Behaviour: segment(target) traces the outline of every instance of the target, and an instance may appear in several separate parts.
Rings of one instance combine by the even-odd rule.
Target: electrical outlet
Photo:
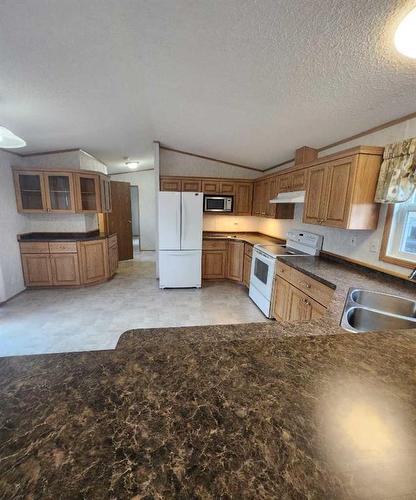
[[[369,246],[369,249],[371,253],[377,253],[378,251],[378,243],[376,242],[371,242]]]

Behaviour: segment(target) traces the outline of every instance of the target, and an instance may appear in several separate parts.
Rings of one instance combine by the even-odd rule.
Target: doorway
[[[132,222],[133,251],[136,255],[140,250],[140,235],[139,202],[139,191],[138,186],[132,185],[130,187],[131,210]]]

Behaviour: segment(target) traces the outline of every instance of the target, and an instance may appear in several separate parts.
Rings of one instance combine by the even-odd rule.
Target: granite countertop
[[[306,257],[285,257],[282,261],[336,288],[327,315],[313,321],[292,323],[278,322],[139,330],[126,331],[120,338],[116,350],[108,351],[0,358],[0,498],[87,498],[91,499],[158,498],[298,498],[335,499],[416,498],[416,330],[349,334],[338,325],[349,286],[356,286],[414,297],[415,284],[324,258]]]
[[[332,259],[324,256],[318,257],[300,257],[292,256],[277,258],[290,266],[304,273],[330,287],[335,289],[333,299],[329,305],[327,314],[324,317],[324,324],[334,323],[339,325],[349,288],[359,288],[393,294],[409,298],[414,300],[416,295],[416,283],[404,280],[362,267],[335,261]]]
[[[219,240],[230,239],[243,241],[253,245],[258,244],[281,244],[285,243],[285,240],[268,236],[260,233],[240,232],[203,232],[203,240]]]
[[[94,240],[108,238],[113,235],[108,235],[104,233],[100,233],[97,229],[96,231],[92,231],[83,233],[71,232],[38,232],[26,233],[18,235],[18,241],[23,242],[36,242],[55,241],[60,242]]]
[[[382,333],[263,338],[256,324],[132,331],[123,335],[116,350],[110,351],[4,358],[0,360],[0,414],[1,434],[0,457],[0,498],[86,498],[90,499],[159,498],[298,498],[335,499],[414,498],[416,494],[416,340],[398,333]],[[237,330],[246,334],[245,338],[231,339]],[[219,343],[214,337],[222,332],[222,339]],[[195,341],[189,341],[188,334],[194,335]]]

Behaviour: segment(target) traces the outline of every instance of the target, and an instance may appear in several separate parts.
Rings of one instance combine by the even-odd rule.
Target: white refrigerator
[[[195,192],[159,192],[158,209],[159,253],[159,288],[172,288],[201,287],[202,232],[203,198],[203,193]]]

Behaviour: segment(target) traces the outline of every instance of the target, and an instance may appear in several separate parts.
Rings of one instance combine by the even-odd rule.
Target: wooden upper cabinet
[[[279,175],[279,192],[290,192],[292,189],[292,173],[286,173],[288,174],[283,174]]]
[[[235,186],[234,211],[234,215],[251,215],[252,213],[253,184],[249,183],[238,182]]]
[[[318,166],[310,169],[308,173],[308,181],[304,206],[303,223],[319,224],[322,219],[323,221],[326,201],[324,198],[325,193],[327,174],[326,166]]]
[[[94,213],[101,212],[101,204],[100,181],[99,174],[83,174],[74,174],[75,179],[76,207],[76,212],[90,212]]]
[[[352,170],[353,166],[351,161],[342,161],[327,167],[327,183],[326,192],[327,190],[326,200],[325,217],[323,223],[332,227],[346,228],[348,224],[349,211],[352,193],[351,184],[352,186]]]
[[[382,150],[374,147],[374,153],[360,153],[327,161],[321,165],[310,168],[308,176],[303,222],[307,223],[318,224],[346,229],[376,229],[378,221],[379,205],[374,203],[374,199],[382,157]]]
[[[112,203],[111,186],[111,182],[108,176],[101,175],[100,178],[100,207],[102,213],[110,213],[112,210]]]
[[[75,212],[75,200],[74,189],[73,174],[64,172],[45,172],[46,193],[48,209],[54,212]]]
[[[244,242],[240,241],[228,241],[228,266],[227,277],[232,280],[242,282],[243,278],[244,251]]]
[[[160,190],[163,191],[173,191],[180,192],[182,188],[181,182],[182,182],[180,178],[168,177],[161,177],[160,180]]]
[[[300,191],[305,189],[306,185],[306,170],[299,170],[301,171],[296,171],[292,173],[292,187],[293,191]]]
[[[44,177],[42,172],[34,171],[14,171],[14,179],[17,207],[19,212],[23,212],[34,213],[47,211],[47,204],[45,186]]]
[[[233,182],[225,182],[221,181],[220,184],[220,190],[221,194],[228,195],[234,195],[235,193],[235,183]]]
[[[182,189],[180,190],[187,192],[202,192],[202,183],[200,179],[183,179],[182,182]]]
[[[205,194],[219,194],[220,192],[220,181],[215,179],[211,179],[213,180],[203,180],[202,183],[202,192]]]

